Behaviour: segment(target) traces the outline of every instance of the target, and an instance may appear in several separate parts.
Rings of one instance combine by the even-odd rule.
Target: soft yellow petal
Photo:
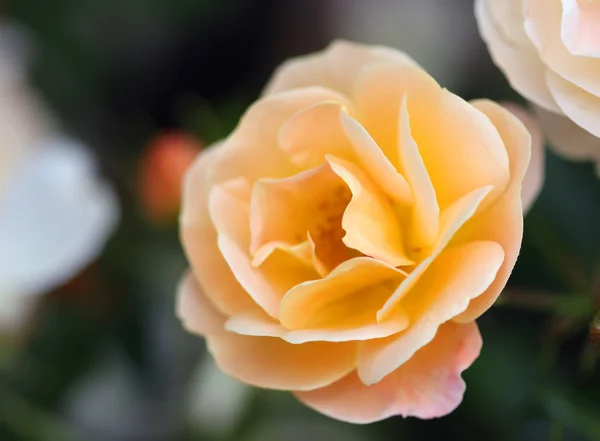
[[[414,195],[414,203],[412,207],[409,244],[413,247],[422,248],[432,246],[439,232],[439,223],[440,209],[437,202],[436,193],[416,143],[411,134],[410,121],[407,106],[407,96],[405,95],[402,101],[399,120],[400,133],[398,145],[398,157],[403,173],[406,177]]]
[[[369,174],[371,179],[391,198],[398,203],[405,205],[412,205],[414,201],[413,195],[411,189],[405,179],[396,169],[370,135],[358,121],[343,111],[340,116],[343,128],[351,143],[354,150],[355,155],[359,158],[362,165]]]
[[[504,258],[502,247],[497,243],[480,241],[449,247],[440,254],[422,276],[402,303],[410,315],[410,325],[406,330],[395,336],[382,339],[363,342],[359,355],[358,373],[363,383],[370,385],[376,383],[405,363],[420,349],[433,339],[440,325],[464,311],[468,306],[470,300],[482,294],[493,282]]]
[[[361,122],[394,163],[398,161],[395,153],[398,149],[398,118],[403,97],[408,96],[407,104],[411,134],[416,143],[436,193],[438,205],[442,210],[467,193],[483,186],[493,185],[498,193],[506,186],[509,177],[508,160],[505,148],[496,129],[485,116],[457,96],[439,87],[431,77],[419,69],[382,63],[376,63],[365,69],[357,83],[355,97],[357,112]]]
[[[228,235],[233,240],[243,249],[248,249],[250,241],[250,226],[249,228],[251,187],[248,181],[243,177],[223,182],[215,186],[210,192],[208,208],[211,219],[217,232]],[[235,212],[235,216],[231,215]]]
[[[262,179],[257,181],[253,189],[251,206],[250,225],[252,236],[250,250],[253,254],[262,246],[269,242],[280,241],[295,244],[306,241],[306,234],[311,228],[320,211],[318,207],[326,203],[332,207],[336,201],[331,200],[340,188],[345,188],[344,182],[336,175],[327,163],[317,168],[308,170],[282,179]],[[346,204],[342,201],[341,212]]]
[[[398,217],[387,199],[374,184],[368,176],[354,164],[334,157],[327,157],[334,172],[344,180],[352,193],[352,199],[348,205],[342,219],[342,226],[346,233],[342,241],[349,247],[358,250],[364,254],[381,260],[393,266],[401,266],[413,264],[405,252],[402,235],[402,226]]]
[[[281,93],[258,101],[243,116],[236,130],[224,141],[213,146],[202,152],[186,174],[183,189],[182,211],[180,219],[181,240],[194,274],[206,294],[219,310],[229,315],[258,309],[257,305],[245,292],[233,276],[217,247],[217,235],[209,215],[208,206],[208,197],[213,186],[234,178],[244,177],[251,183],[262,177],[278,178],[288,176],[299,171],[277,147],[277,138],[280,127],[289,117],[303,108],[313,105],[321,101],[335,100],[338,95],[322,88],[309,88]]]
[[[333,154],[342,158],[350,160],[354,159],[353,150],[340,122],[340,114],[345,112],[344,108],[349,110],[352,106],[346,98],[340,95],[339,101],[322,102],[301,110],[289,118],[281,128],[278,137],[278,144],[292,162],[302,168],[313,168],[322,165],[325,161],[325,154]]]
[[[494,282],[483,295],[472,301],[467,311],[457,317],[457,321],[468,322],[477,318],[491,306],[504,288],[517,259],[521,244],[523,229],[523,219],[521,201],[521,184],[526,173],[530,157],[530,148],[531,138],[529,133],[516,117],[498,104],[485,100],[475,100],[472,104],[486,114],[497,128],[503,139],[509,153],[511,173],[511,181],[507,189],[494,204],[474,218],[458,232],[457,240],[491,240],[501,244],[505,254],[504,262]]]
[[[290,290],[285,296],[280,305],[279,317],[282,324],[290,330],[301,329],[317,326],[332,325],[331,316],[336,312],[327,310],[327,307],[353,294],[362,293],[368,296],[368,289],[384,283],[388,285],[388,295],[405,276],[403,272],[378,260],[366,257],[358,257],[345,262],[340,265],[325,277],[321,279],[302,283]],[[373,311],[372,321],[375,322],[376,307]],[[324,310],[325,314],[319,314]]]
[[[387,319],[390,313],[394,311],[400,301],[408,294],[409,294],[414,286],[448,244],[463,225],[473,216],[485,197],[490,191],[492,187],[483,187],[472,192],[457,201],[445,210],[442,214],[440,222],[440,233],[430,255],[416,266],[402,282],[377,313],[377,318],[380,322]]]
[[[368,45],[340,40],[332,42],[329,47],[321,52],[292,59],[282,64],[276,71],[262,95],[268,95],[282,91],[311,86],[319,86],[326,87],[350,96],[355,79],[362,67],[373,61],[386,61],[396,63],[412,65],[417,65],[410,57],[399,51],[387,47]]]
[[[315,279],[319,277],[318,273],[313,268],[309,267],[295,257],[283,252],[279,254],[274,253],[258,268],[252,265],[251,257],[245,252],[227,235],[221,234],[217,237],[219,249],[237,280],[251,298],[269,315],[276,318],[278,313],[279,303],[287,291],[296,285],[307,280]]]
[[[327,386],[351,372],[356,367],[356,342],[336,343],[318,342],[295,345],[278,338],[241,335],[229,332],[225,332],[207,336],[208,348],[219,368],[236,379],[255,386],[272,389],[287,390],[310,390]]]
[[[223,153],[221,146],[217,145],[201,153],[186,175],[183,194],[183,210],[180,222],[181,227],[180,231],[182,243],[191,265],[192,271],[204,293],[221,312],[227,315],[260,309],[238,283],[228,267],[217,246],[217,235],[209,214],[208,206],[209,192],[211,188],[215,162]]]
[[[461,325],[446,323],[440,327],[433,341],[422,348],[408,361],[379,382],[370,386],[363,384],[355,372],[325,388],[294,394],[306,405],[328,416],[347,422],[362,424],[370,423],[397,415],[405,417],[412,416],[424,419],[440,417],[452,412],[461,402],[465,389],[465,385],[460,374],[472,364],[479,354],[482,344],[481,337],[475,323]]]

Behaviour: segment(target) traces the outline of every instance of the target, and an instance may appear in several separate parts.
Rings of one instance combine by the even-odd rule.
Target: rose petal
[[[597,23],[600,23],[600,4],[592,2],[586,1],[581,2],[576,0],[562,0],[562,6],[563,12],[562,16],[561,33],[562,41],[570,52],[574,55],[579,55],[591,57],[600,58],[600,28]]]
[[[432,340],[440,325],[464,311],[468,306],[470,300],[484,293],[494,280],[504,258],[502,247],[498,243],[481,241],[468,243],[447,248],[435,259],[401,304],[410,314],[410,324],[408,328],[396,336],[364,342],[360,348],[358,367],[358,373],[362,381],[368,385],[376,383],[410,359],[414,353]]]
[[[233,275],[217,246],[217,235],[207,210],[211,180],[211,175],[214,171],[214,165],[218,157],[224,153],[218,145],[201,153],[187,173],[184,183],[182,213],[180,222],[182,242],[192,268],[193,273],[205,294],[219,310],[227,315],[259,309],[258,305],[252,300],[239,284]]]
[[[192,274],[188,272],[182,278],[177,289],[176,312],[185,329],[192,333],[202,335],[206,335],[223,331],[224,317],[214,306],[202,292],[201,288],[194,278]]]
[[[303,168],[313,168],[322,165],[325,161],[325,154],[332,154],[348,160],[354,160],[353,150],[340,122],[340,114],[345,113],[344,109],[351,109],[353,105],[341,94],[338,102],[322,102],[301,110],[289,118],[281,128],[278,137],[278,143],[280,147],[289,157],[292,162]]]
[[[408,94],[407,106],[410,117],[411,134],[416,143],[436,193],[438,205],[442,210],[467,193],[483,186],[493,185],[498,193],[505,187],[509,177],[508,160],[502,141],[495,128],[485,116],[455,95],[441,88],[424,72],[415,68],[379,63],[366,67],[357,83],[355,97],[357,111],[364,126],[386,153],[390,150],[398,151],[398,122],[402,100]],[[388,154],[388,158],[397,164],[397,154]]]
[[[523,229],[523,219],[520,196],[521,190],[521,183],[524,178],[529,162],[531,137],[527,130],[517,118],[501,106],[490,101],[484,100],[476,100],[471,103],[490,118],[500,133],[506,146],[510,159],[511,181],[508,187],[501,197],[488,209],[480,213],[457,234],[457,240],[472,240],[476,238],[483,240],[492,240],[500,244],[504,250],[505,255],[504,262],[494,282],[484,294],[472,301],[467,311],[455,318],[462,323],[474,320],[491,306],[505,286],[516,261],[520,248]]]
[[[405,95],[402,100],[399,119],[400,133],[398,147],[398,157],[403,171],[414,194],[415,201],[412,208],[410,237],[409,241],[412,247],[422,248],[431,246],[437,237],[439,230],[439,223],[440,209],[437,202],[436,193],[416,143],[412,136],[407,106],[407,96]]]
[[[353,164],[338,158],[328,156],[328,161],[335,173],[346,182],[352,193],[352,199],[348,205],[342,219],[342,226],[346,233],[342,241],[349,247],[355,249],[367,255],[383,261],[393,266],[400,266],[409,265],[414,262],[407,257],[401,235],[402,231],[399,219],[389,202],[363,171]]]
[[[279,303],[287,291],[303,281],[316,279],[320,276],[315,270],[293,256],[285,252],[273,253],[259,268],[253,267],[251,257],[246,253],[227,235],[219,234],[218,239],[218,247],[229,266],[233,274],[245,291],[266,313],[275,318],[278,316]]]
[[[482,344],[481,337],[475,323],[460,325],[449,322],[441,325],[433,341],[417,351],[411,359],[377,383],[370,386],[363,385],[356,371],[327,387],[311,391],[294,393],[298,399],[310,407],[328,416],[347,422],[362,424],[371,423],[396,415],[413,416],[424,419],[440,417],[452,412],[462,401],[465,385],[460,374],[472,364],[479,354]]]
[[[212,221],[218,233],[224,234],[231,238],[239,246],[244,249],[248,249],[250,242],[250,205],[251,189],[250,185],[246,179],[242,177],[235,179],[229,180],[215,186],[211,191],[209,197],[208,209]],[[237,213],[233,217],[231,213]]]
[[[503,72],[513,88],[529,100],[548,110],[556,112],[560,111],[548,89],[545,79],[545,66],[541,61],[534,46],[530,41],[518,40],[523,43],[517,45],[510,38],[516,34],[502,32],[501,25],[510,21],[506,16],[501,16],[495,19],[493,14],[498,12],[494,6],[513,7],[519,12],[512,12],[510,16],[521,15],[522,1],[511,1],[475,0],[475,13],[480,33],[487,45],[494,62]],[[524,17],[519,22],[523,23]]]
[[[415,62],[407,55],[397,50],[381,46],[375,46],[339,40],[331,43],[329,47],[321,52],[292,59],[282,64],[275,72],[263,94],[267,96],[281,91],[317,85],[329,88],[350,96],[355,78],[362,67],[372,61],[385,61],[416,66]]]
[[[252,194],[250,221],[250,226],[252,237],[250,252],[255,253],[264,244],[275,241],[281,241],[293,244],[300,243],[306,239],[306,232],[310,230],[319,214],[319,206],[326,200],[330,205],[338,201],[328,201],[339,187],[345,187],[344,182],[336,175],[327,163],[317,168],[304,171],[289,177],[281,179],[261,179],[256,182]]]
[[[531,113],[519,105],[511,103],[504,103],[503,106],[516,116],[525,125],[531,136],[531,159],[522,184],[522,190],[521,195],[523,207],[523,212],[527,213],[541,191],[544,180],[545,170],[545,154],[543,134],[542,130],[538,121]]]
[[[573,56],[567,49],[561,38],[561,18],[562,14],[560,2],[556,1],[550,3],[543,0],[526,0],[526,17],[525,26],[528,34],[538,49],[540,57],[550,71],[560,76],[567,81],[596,96],[600,96],[600,82],[597,77],[600,73],[600,59],[582,56]],[[549,83],[550,90],[559,107],[563,108]]]
[[[360,293],[384,282],[389,282],[388,293],[394,289],[394,283],[399,284],[405,274],[401,271],[380,261],[365,257],[358,257],[345,262],[340,265],[324,278],[317,280],[302,283],[290,290],[285,296],[280,305],[279,316],[281,323],[290,330],[301,329],[326,324],[328,317],[321,317],[321,323],[316,323],[319,319],[319,312],[330,305],[353,294]],[[373,311],[372,321],[375,322],[376,307]]]
[[[430,256],[418,264],[402,282],[377,313],[377,318],[380,322],[386,319],[400,301],[408,294],[415,284],[443,250],[457,232],[475,213],[487,194],[491,191],[491,187],[483,187],[472,192],[457,201],[445,210],[442,214],[440,222],[440,234]]]
[[[296,345],[288,343],[278,338],[239,335],[231,332],[225,332],[207,336],[208,348],[221,370],[239,380],[258,387],[283,390],[311,390],[329,385],[351,372],[356,367],[356,344],[352,342],[346,343],[336,343],[318,342]]]
[[[180,221],[181,240],[195,276],[206,294],[221,312],[230,315],[260,309],[240,286],[233,276],[217,247],[217,235],[207,210],[209,193],[214,185],[235,178],[244,177],[251,183],[260,178],[279,178],[292,175],[299,171],[277,147],[277,138],[280,127],[289,117],[303,108],[313,105],[319,102],[335,100],[338,95],[330,91],[318,87],[280,93],[256,102],[243,116],[236,130],[224,141],[213,146],[202,152],[189,169],[184,180],[182,210]]]
[[[570,118],[575,123],[589,132],[596,137],[600,137],[600,97],[591,94],[578,87],[574,84],[569,82],[553,72],[547,71],[547,82],[551,92],[564,114]]]
[[[369,174],[371,179],[390,197],[397,202],[406,205],[411,205],[414,201],[412,191],[405,179],[396,169],[370,135],[362,126],[359,122],[346,113],[342,111],[341,120],[344,131],[350,140],[355,154],[360,160],[364,168]]]

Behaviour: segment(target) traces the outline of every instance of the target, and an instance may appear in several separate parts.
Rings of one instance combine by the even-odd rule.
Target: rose
[[[395,415],[429,418],[447,414],[460,403],[465,387],[459,374],[477,358],[482,342],[474,320],[492,305],[504,286],[517,258],[522,236],[521,184],[530,156],[530,135],[520,121],[504,108],[485,99],[468,103],[441,87],[406,55],[388,48],[336,42],[323,52],[289,61],[278,69],[261,99],[248,110],[231,136],[201,153],[185,177],[180,235],[192,268],[179,287],[177,311],[187,329],[204,337],[219,368],[237,379],[261,387],[293,391],[302,402],[332,417],[361,424]]]
[[[596,160],[600,168],[600,85],[600,3],[596,0],[476,0],[475,10],[480,32],[488,47],[493,60],[504,73],[514,89],[540,107],[540,118],[550,141],[558,153],[575,160]],[[569,118],[573,124],[556,116],[563,115]]]

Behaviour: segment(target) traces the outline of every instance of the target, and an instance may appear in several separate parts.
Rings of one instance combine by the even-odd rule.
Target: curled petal
[[[440,325],[466,310],[471,300],[484,293],[494,280],[505,256],[502,248],[498,243],[481,241],[450,247],[442,252],[420,278],[402,304],[410,315],[410,325],[406,330],[395,336],[364,342],[360,348],[358,368],[360,378],[367,386],[376,383],[405,363],[421,348],[432,340]]]
[[[481,337],[475,323],[460,325],[447,322],[440,327],[433,341],[422,348],[408,361],[376,384],[366,386],[354,372],[327,387],[307,392],[296,392],[296,396],[308,406],[328,416],[348,422],[361,424],[372,423],[395,415],[412,416],[424,419],[440,417],[452,412],[462,401],[465,385],[460,374],[472,364],[479,354],[482,344]]]
[[[383,261],[393,266],[403,266],[413,264],[412,260],[407,257],[404,247],[399,219],[388,201],[365,173],[352,163],[328,156],[328,160],[334,172],[344,180],[352,193],[352,199],[348,205],[342,219],[342,226],[346,233],[343,240],[346,245],[365,254]]]
[[[345,132],[351,142],[355,154],[360,160],[365,169],[369,174],[372,180],[377,183],[384,192],[395,201],[405,205],[412,205],[414,201],[413,195],[411,189],[405,179],[397,170],[370,135],[358,121],[343,111],[340,118]]]
[[[339,343],[316,342],[295,345],[278,338],[241,335],[229,332],[224,332],[207,336],[208,348],[221,370],[241,381],[259,387],[283,390],[311,390],[326,386],[345,376],[356,367],[356,346],[355,342]]]
[[[365,257],[358,257],[345,262],[340,265],[325,277],[321,279],[302,283],[290,290],[281,302],[279,316],[282,323],[285,327],[292,330],[320,326],[335,326],[336,321],[331,319],[336,318],[342,322],[344,317],[353,306],[351,301],[347,302],[347,309],[337,311],[328,309],[329,306],[352,295],[361,293],[365,296],[369,296],[369,289],[385,282],[390,282],[389,291],[394,289],[394,282],[399,283],[404,276],[403,272],[391,266],[377,260]],[[370,318],[374,324],[376,308],[370,308],[374,315]],[[331,317],[337,312],[340,317]],[[358,300],[355,298],[347,300]]]
[[[453,237],[464,224],[473,216],[485,197],[490,191],[492,187],[483,187],[472,192],[457,201],[445,210],[442,214],[440,222],[440,234],[433,248],[431,255],[418,264],[402,282],[377,313],[377,318],[380,322],[386,319],[391,312],[397,307],[396,305],[408,294],[415,284],[444,249]]]

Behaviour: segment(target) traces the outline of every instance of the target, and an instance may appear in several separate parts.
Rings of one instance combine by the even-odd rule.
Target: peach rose
[[[248,110],[231,136],[200,154],[185,178],[180,234],[192,268],[179,288],[177,311],[188,331],[205,336],[210,351],[220,369],[241,381],[260,387],[293,391],[302,402],[333,418],[365,424],[394,415],[430,418],[445,415],[457,407],[466,388],[460,374],[478,357],[482,342],[475,320],[492,305],[507,281],[519,252],[522,234],[521,184],[529,161],[531,137],[521,122],[503,107],[484,99],[468,103],[440,86],[406,55],[389,48],[337,42],[321,53],[291,60],[278,69],[261,99]]]
[[[514,89],[541,108],[540,118],[550,141],[558,153],[574,160],[593,160],[600,164],[600,1],[596,0],[476,0],[475,11],[481,35],[486,42],[494,61],[504,73]],[[560,121],[559,115],[568,117],[572,123],[567,120]]]

